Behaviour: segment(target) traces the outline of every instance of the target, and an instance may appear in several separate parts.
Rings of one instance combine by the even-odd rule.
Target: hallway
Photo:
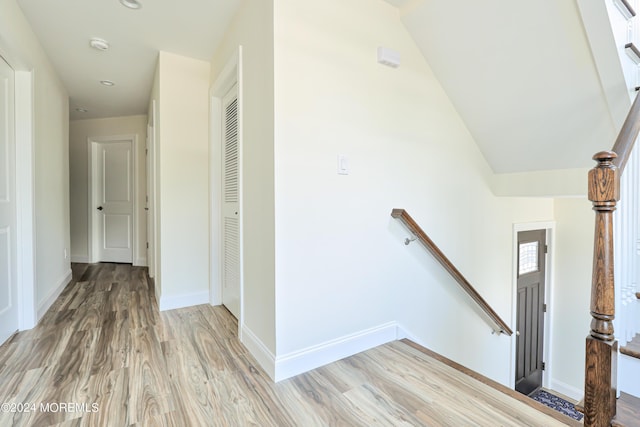
[[[390,343],[274,385],[258,367],[236,337],[237,323],[225,308],[204,305],[159,313],[145,268],[119,264],[75,264],[74,278],[35,329],[17,334],[0,349],[0,403],[30,403],[29,412],[0,412],[0,426],[116,426],[139,425],[194,426],[238,426],[409,425],[552,426],[564,424],[428,356],[404,342]],[[555,417],[573,426],[572,420]]]

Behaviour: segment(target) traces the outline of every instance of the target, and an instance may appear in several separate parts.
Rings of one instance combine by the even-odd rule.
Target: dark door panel
[[[525,394],[530,394],[542,386],[544,325],[545,274],[546,230],[537,230],[518,233],[518,270],[517,293],[517,323],[516,366],[516,390]]]

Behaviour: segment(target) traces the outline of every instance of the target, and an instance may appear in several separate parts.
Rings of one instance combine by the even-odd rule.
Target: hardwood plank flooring
[[[155,293],[144,268],[115,264],[74,264],[72,281],[33,330],[18,333],[0,348],[0,403],[37,405],[34,411],[0,412],[0,426],[258,426],[555,426],[579,424],[563,416],[543,412],[524,398],[515,399],[478,377],[473,377],[409,342],[400,341],[387,344],[287,380],[274,384],[258,366],[237,337],[237,322],[225,308],[205,305],[160,313],[155,302]],[[59,405],[73,403],[71,410],[60,410]],[[41,404],[51,406],[43,411]]]
[[[628,394],[623,392],[618,400],[617,407],[617,414],[612,425],[614,427],[635,427],[640,426],[640,398]]]

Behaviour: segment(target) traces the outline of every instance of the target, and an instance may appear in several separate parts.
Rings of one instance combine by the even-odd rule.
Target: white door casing
[[[158,183],[156,166],[157,162],[156,140],[157,116],[156,100],[154,99],[151,104],[147,135],[148,148],[147,155],[147,192],[148,198],[147,205],[149,209],[147,212],[147,241],[149,245],[148,252],[148,257],[149,273],[150,277],[157,279],[159,274],[160,267],[159,262],[158,251],[159,233],[157,221],[157,217],[159,210],[158,201],[159,201],[157,189]],[[156,280],[156,295],[159,299],[160,291],[160,283]]]
[[[91,170],[90,203],[89,207],[92,227],[92,253],[90,258],[92,262],[111,262],[132,263],[134,250],[134,211],[135,207],[134,182],[134,145],[135,137],[114,137],[110,139],[90,140],[91,148]]]
[[[147,259],[149,275],[151,278],[155,277],[154,235],[154,208],[153,204],[154,196],[152,189],[153,187],[153,181],[152,174],[154,165],[152,161],[153,147],[152,148],[154,127],[150,121],[147,127],[147,134],[145,154],[146,168],[146,191],[145,206],[147,230]]]
[[[15,74],[12,68],[0,57],[0,345],[18,329],[20,312],[18,302],[17,269],[17,216],[16,189],[16,160],[15,127]]]
[[[222,302],[237,319],[240,315],[240,226],[239,203],[239,167],[238,108],[238,96],[237,85],[234,85],[225,96],[222,101],[223,120],[222,127],[223,131],[222,158],[223,162],[222,166],[223,176],[221,193],[223,198],[222,209],[222,253],[223,257],[222,276]]]

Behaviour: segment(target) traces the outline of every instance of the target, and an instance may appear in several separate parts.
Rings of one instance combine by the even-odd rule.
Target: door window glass
[[[521,243],[519,246],[519,269],[518,274],[521,275],[537,271],[539,270],[538,259],[539,241],[535,241],[533,242]]]

